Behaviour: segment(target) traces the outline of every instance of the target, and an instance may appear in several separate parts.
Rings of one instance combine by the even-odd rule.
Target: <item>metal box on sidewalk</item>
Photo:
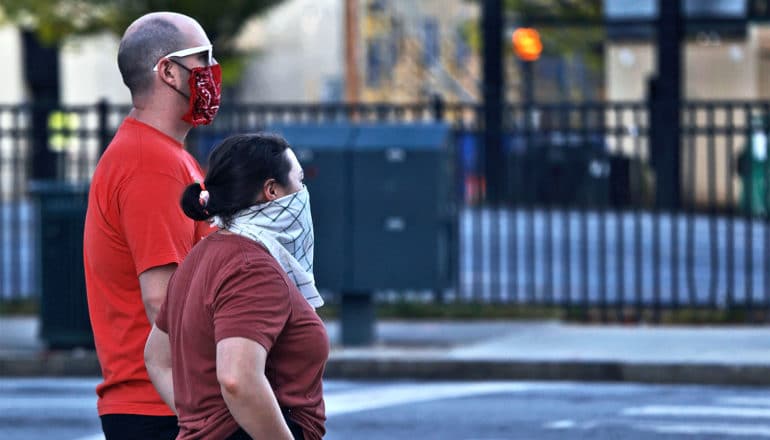
[[[450,284],[452,216],[449,147],[450,130],[445,124],[307,124],[273,125],[267,128],[284,136],[293,147],[305,171],[305,181],[310,192],[316,242],[314,264],[318,287],[339,291],[371,291],[377,289],[422,289],[443,288]]]
[[[72,184],[55,181],[39,181],[31,183],[30,192],[37,200],[38,212],[39,265],[41,286],[40,311],[41,325],[41,338],[50,349],[66,349],[78,347],[92,348],[94,344],[88,311],[83,262],[83,233],[87,202],[88,188],[87,184]]]
[[[312,124],[302,125],[294,124],[269,126],[268,131],[280,134],[287,139],[302,165],[305,173],[305,183],[310,194],[310,202],[313,219],[315,244],[314,249],[314,276],[319,287],[338,291],[344,288],[346,244],[346,232],[350,227],[350,215],[344,195],[350,184],[350,171],[347,158],[351,155],[348,148],[356,131],[350,124],[339,123],[320,125]]]
[[[450,250],[451,198],[449,148],[450,131],[445,124],[379,124],[360,126],[354,146],[353,163],[353,184],[350,188],[352,201],[351,206],[354,221],[352,231],[353,249],[351,261],[353,267],[350,285],[356,290],[391,289],[440,289],[449,285]]]
[[[318,287],[340,292],[341,302],[342,342],[347,345],[361,345],[371,343],[374,337],[374,315],[372,295],[376,289],[442,289],[451,284],[455,260],[455,219],[452,202],[450,141],[451,133],[448,125],[439,123],[389,124],[355,124],[342,122],[329,124],[289,124],[268,126],[267,130],[282,134],[292,146],[305,170],[305,180],[310,192],[316,243],[314,269]]]

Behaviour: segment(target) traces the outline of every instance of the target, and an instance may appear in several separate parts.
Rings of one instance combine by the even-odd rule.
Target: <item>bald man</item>
[[[145,369],[143,350],[150,328],[163,301],[170,276],[195,243],[211,230],[208,224],[194,222],[185,216],[178,205],[184,187],[203,178],[199,164],[182,148],[185,138],[191,127],[212,122],[219,107],[222,74],[212,54],[211,43],[201,26],[189,16],[166,12],[144,15],[129,26],[119,44],[118,65],[123,80],[131,94],[133,107],[98,163],[91,183],[84,235],[84,256],[89,312],[104,381],[97,386],[98,409],[106,439],[174,439],[178,431],[175,412],[165,404],[154,388]]]

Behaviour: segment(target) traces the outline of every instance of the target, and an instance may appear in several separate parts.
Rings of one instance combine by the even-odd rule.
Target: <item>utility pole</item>
[[[493,205],[498,205],[503,201],[506,160],[502,147],[503,127],[503,107],[505,99],[505,93],[503,69],[503,0],[484,0],[482,6],[483,70],[483,119],[485,162],[486,200]]]
[[[681,0],[658,0],[657,45],[657,74],[651,81],[648,95],[650,110],[650,146],[652,157],[652,164],[656,173],[656,200],[658,207],[665,209],[676,209],[680,207],[681,199],[681,78],[682,74],[681,57],[681,45],[683,30]]]
[[[23,31],[22,34],[24,75],[30,92],[30,98],[32,106],[31,124],[32,128],[32,159],[31,174],[33,179],[51,179],[56,178],[58,155],[49,148],[48,141],[49,135],[48,118],[50,113],[59,107],[59,52],[57,46],[43,46],[33,31]]]
[[[360,97],[359,70],[357,52],[358,30],[358,0],[345,0],[344,22],[345,32],[345,98],[348,103],[357,103]]]

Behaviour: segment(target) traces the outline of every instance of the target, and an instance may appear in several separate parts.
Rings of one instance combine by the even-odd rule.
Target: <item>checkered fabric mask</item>
[[[316,308],[322,306],[324,302],[315,285],[313,273],[313,255],[314,237],[308,189],[304,186],[299,192],[262,204],[256,205],[236,213],[227,229],[231,232],[251,239],[264,245],[294,282],[309,304]],[[219,217],[213,217],[213,224],[221,228],[225,226]]]

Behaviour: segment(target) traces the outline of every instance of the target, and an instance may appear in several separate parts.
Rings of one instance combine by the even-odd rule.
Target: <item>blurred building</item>
[[[708,19],[712,22],[691,21],[685,28],[682,50],[682,100],[747,100],[770,99],[770,26],[761,21],[753,22],[745,0],[682,0],[684,20]],[[682,167],[691,171],[682,173],[681,187],[683,200],[701,205],[707,204],[710,196],[710,182],[715,184],[716,203],[721,206],[729,205],[730,194],[740,194],[742,190],[739,172],[727,166],[732,157],[733,164],[748,145],[753,134],[752,115],[739,112],[740,117],[732,117],[731,123],[737,127],[736,142],[729,142],[726,137],[710,138],[696,135],[682,135]],[[608,27],[605,49],[605,77],[606,99],[610,101],[645,101],[648,93],[648,81],[655,71],[655,30],[649,25]],[[604,0],[604,12],[607,19],[655,19],[657,15],[657,0]],[[722,110],[710,115],[702,111],[686,116],[699,126],[707,126],[710,117],[718,124],[726,124],[727,114]],[[628,138],[621,142],[609,138],[611,149],[627,156],[640,154],[634,139]],[[722,158],[714,176],[709,176],[709,148],[716,158]],[[629,113],[622,122],[629,130],[636,130],[637,121]],[[642,145],[641,155],[647,156],[648,146]],[[727,19],[727,23],[719,24],[718,19]],[[767,149],[766,142],[758,148]]]
[[[482,78],[479,35],[480,3],[463,0],[356,0],[358,37],[355,41],[361,101],[413,102],[440,95],[449,102],[479,102]],[[309,102],[343,100],[345,63],[344,0],[288,0],[247,24],[235,45],[246,53],[244,74],[234,93],[241,102]],[[648,27],[608,28],[598,69],[585,61],[585,54],[564,54],[546,50],[535,64],[534,98],[538,101],[583,100],[644,101],[649,77],[654,71],[654,32]],[[683,49],[684,99],[770,99],[770,25],[749,24],[730,27],[702,28],[688,31]],[[63,104],[90,104],[104,98],[115,103],[129,103],[130,97],[117,71],[116,59],[119,36],[106,33],[68,39],[62,47],[60,62],[61,96]],[[0,103],[19,103],[28,99],[22,68],[21,40],[16,26],[0,26],[0,54],[9,66],[0,73]],[[746,0],[683,0],[686,16],[746,18]],[[606,19],[629,17],[655,18],[657,0],[603,0]],[[505,51],[507,100],[518,102],[524,93],[516,57]],[[544,39],[564,28],[541,28]],[[507,33],[516,26],[515,19],[507,24]]]
[[[449,100],[474,101],[479,97],[479,54],[469,46],[467,30],[478,18],[478,5],[462,0],[356,0],[355,26],[358,36],[355,40],[358,78],[361,87],[359,99],[365,101],[413,102],[439,94]],[[238,48],[252,52],[238,95],[251,102],[268,101],[338,101],[344,98],[345,43],[344,0],[287,0],[284,4],[256,19],[246,27],[238,41]]]
[[[359,71],[362,86],[361,99],[365,101],[381,101],[412,102],[438,95],[449,101],[474,102],[480,99],[480,59],[478,50],[473,48],[470,41],[470,33],[479,16],[479,4],[460,0],[364,0],[359,3]]]
[[[751,24],[747,16],[747,2],[743,0],[683,0],[684,18],[734,19],[733,24],[688,24],[682,49],[683,59],[683,99],[770,99],[770,28],[765,24]],[[654,30],[649,26],[640,25],[609,28],[605,48],[605,67],[606,99],[613,101],[636,101],[645,99],[648,80],[655,69],[655,51]],[[653,19],[657,17],[657,0],[604,0],[605,14],[608,20],[630,18]]]
[[[61,90],[61,102],[65,105],[73,105],[92,104],[102,99],[106,99],[114,103],[130,103],[130,94],[122,82],[117,66],[117,53],[119,37],[107,32],[94,35],[68,38],[62,46],[59,59]],[[4,86],[0,90],[0,104],[18,104],[29,100],[29,92],[25,83],[23,68],[23,45],[19,28],[11,25],[0,26],[0,58],[6,62],[6,68],[0,72],[0,80]]]
[[[0,69],[0,82],[4,85],[0,89],[0,104],[14,104],[22,102],[26,95],[23,77],[21,37],[16,27],[7,25],[5,26],[0,26],[0,59],[5,60],[5,68]]]
[[[236,43],[238,49],[247,53],[245,70],[237,94],[241,102],[279,102],[283,101],[300,102],[337,101],[342,100],[344,63],[343,58],[344,37],[343,14],[343,0],[286,0],[285,2],[246,24]]]
[[[104,99],[111,103],[130,104],[131,100],[129,91],[122,81],[117,64],[117,55],[120,37],[108,32],[103,32],[98,34],[81,37],[69,37],[62,47],[60,54],[60,66],[61,98],[63,105],[89,105]]]

